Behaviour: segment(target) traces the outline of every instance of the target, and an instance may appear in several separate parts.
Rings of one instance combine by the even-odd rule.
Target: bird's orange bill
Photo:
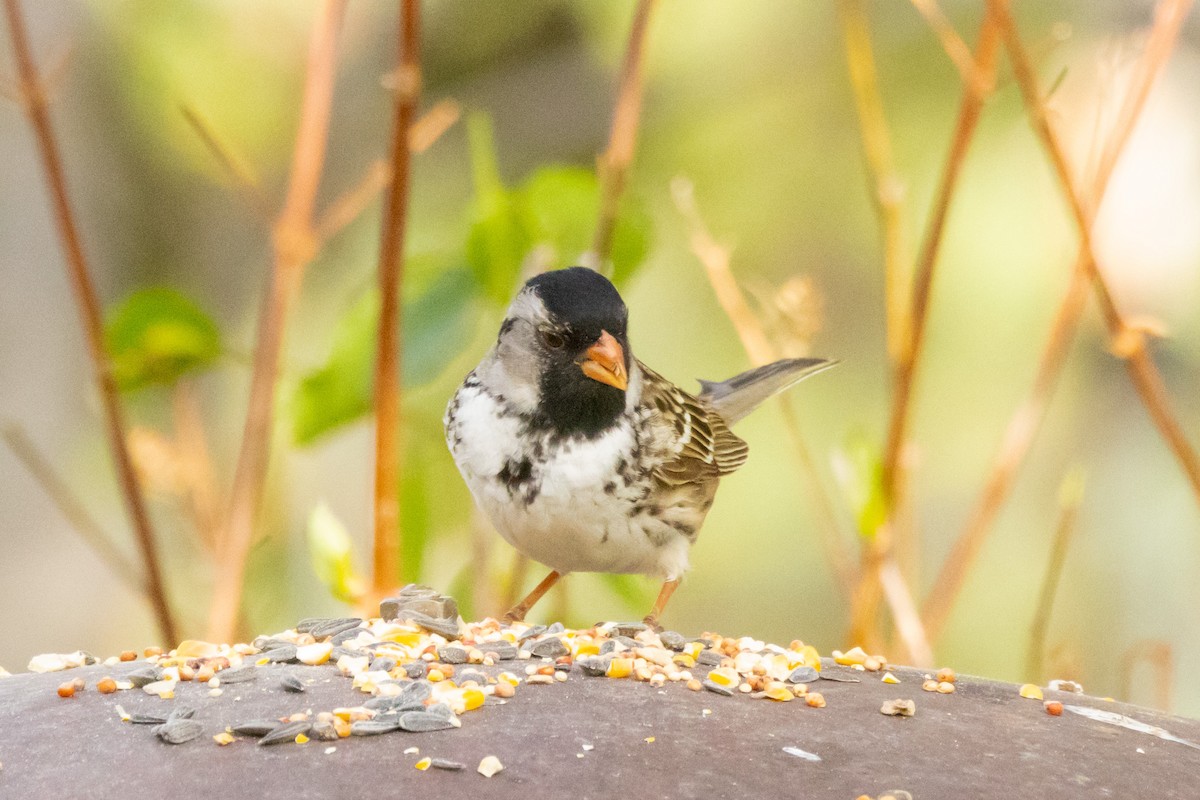
[[[623,391],[627,389],[627,377],[623,349],[617,340],[605,330],[600,337],[586,352],[586,359],[579,364],[584,374],[590,378]]]

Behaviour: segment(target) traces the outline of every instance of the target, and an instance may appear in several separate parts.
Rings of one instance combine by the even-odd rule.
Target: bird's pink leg
[[[680,583],[679,579],[672,579],[664,582],[657,599],[650,613],[643,620],[648,627],[655,629],[659,629],[658,620],[662,613],[668,601]]]
[[[556,571],[551,571],[548,576],[539,583],[524,599],[503,615],[506,622],[512,622],[523,621],[526,614],[558,581],[562,576]]]

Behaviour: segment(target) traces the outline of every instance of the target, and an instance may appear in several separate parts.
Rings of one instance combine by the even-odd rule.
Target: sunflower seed
[[[646,630],[647,626],[643,623],[639,622],[625,622],[623,623],[617,623],[614,629],[619,636],[626,636],[631,637],[642,631]]]
[[[696,655],[696,663],[700,665],[709,666],[719,666],[722,660],[722,654],[711,650],[704,650]]]
[[[263,653],[262,657],[273,663],[285,663],[297,661],[297,646],[290,644],[286,644],[271,649]]]
[[[239,724],[232,727],[232,732],[237,735],[253,737],[261,737],[266,735],[280,726],[279,720],[255,720]]]
[[[659,635],[660,640],[664,646],[673,651],[682,651],[687,641],[683,635],[674,631],[664,630]]]
[[[413,661],[404,666],[405,674],[411,679],[416,680],[423,679],[426,674],[426,667],[424,662],[418,661]]]
[[[399,716],[399,725],[401,729],[411,732],[426,732],[444,730],[454,727],[452,720],[441,715],[424,711],[412,711]]]
[[[519,651],[516,645],[506,642],[489,642],[479,647],[486,652],[491,652],[496,654],[496,661],[508,661],[517,659]]]
[[[301,680],[292,674],[285,674],[280,681],[280,686],[286,691],[296,693],[300,693],[307,691]]]
[[[611,659],[599,656],[586,656],[576,660],[576,662],[583,671],[585,675],[593,677],[601,677],[605,676]]]
[[[216,676],[222,685],[246,682],[256,680],[258,676],[257,668],[253,665],[244,665],[244,666],[223,670],[217,673]]]
[[[357,618],[346,617],[340,618],[322,618],[319,617],[302,619],[295,628],[297,633],[311,633],[320,628],[339,625],[338,624],[351,622],[358,623],[362,621]]]
[[[269,732],[264,735],[258,742],[259,746],[268,746],[293,741],[300,735],[307,735],[312,726],[312,722],[307,720],[278,724]]]
[[[399,697],[406,702],[422,702],[427,699],[432,695],[432,683],[423,679],[413,681],[404,685],[404,687]]]
[[[153,666],[145,666],[132,671],[126,674],[125,679],[131,682],[136,688],[140,688],[151,683],[161,680],[163,672],[160,668]]]
[[[444,702],[437,702],[425,708],[425,712],[446,719],[451,719],[455,718],[455,714],[449,705]]]
[[[353,722],[350,729],[352,735],[361,736],[369,736],[389,733],[401,729],[400,718],[389,714],[370,720],[361,720]]]
[[[809,683],[814,681],[820,678],[820,674],[815,668],[808,666],[799,666],[792,671],[787,677],[787,681],[792,684]]]
[[[192,740],[200,736],[203,732],[203,725],[195,720],[187,719],[176,719],[159,726],[155,729],[156,735],[164,742],[171,744],[181,744]]]
[[[599,653],[602,655],[607,655],[616,652],[619,645],[614,639],[606,639],[601,644]]]
[[[376,671],[389,672],[396,667],[397,663],[395,659],[390,657],[381,656],[373,659],[370,666],[372,671]]]
[[[197,710],[189,706],[181,705],[174,708],[169,714],[167,718],[167,722],[171,722],[176,720],[189,719],[193,718]]]
[[[461,770],[465,768],[465,764],[446,759],[438,758],[432,758],[430,764],[430,766],[437,769],[456,771]]]
[[[473,670],[465,670],[456,674],[455,679],[460,686],[470,681],[474,681],[481,686],[487,686],[487,678],[483,673]]]
[[[460,647],[454,646],[441,647],[437,652],[438,658],[441,662],[454,665],[466,663],[468,659],[468,655],[466,650]]]
[[[331,722],[318,722],[313,727],[311,733],[312,737],[320,741],[335,741],[340,738],[336,728]]]
[[[129,722],[133,724],[150,725],[161,725],[167,723],[167,718],[157,715],[138,713],[134,713],[130,715]]]
[[[414,613],[409,617],[409,621],[431,632],[436,633],[449,640],[458,640],[461,636],[457,619],[436,619],[422,614]]]
[[[264,652],[281,647],[292,645],[293,643],[283,640],[267,636],[259,636],[252,641],[252,646],[261,652]]]
[[[534,625],[519,636],[517,640],[520,644],[541,635],[547,631],[547,627],[543,625]]]
[[[341,618],[326,622],[313,628],[310,632],[313,637],[319,640],[337,635],[346,631],[358,629],[362,622],[361,618]]]
[[[557,658],[569,654],[570,650],[566,647],[560,639],[556,637],[551,637],[537,642],[529,649],[533,656],[544,658]]]
[[[702,683],[702,684],[705,689],[723,696],[730,697],[734,695],[734,691],[728,687],[722,686],[706,678]]]
[[[333,636],[329,640],[331,644],[340,645],[355,638],[361,633],[362,629],[360,628],[348,628]]]

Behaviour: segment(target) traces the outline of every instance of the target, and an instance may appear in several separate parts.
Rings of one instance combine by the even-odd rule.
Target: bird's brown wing
[[[669,485],[678,485],[711,479],[733,472],[744,464],[748,456],[748,445],[733,433],[723,419],[703,400],[684,391],[639,362],[643,377],[642,402],[652,415],[651,434],[654,439],[653,446],[662,453],[663,461],[652,470],[658,479]]]

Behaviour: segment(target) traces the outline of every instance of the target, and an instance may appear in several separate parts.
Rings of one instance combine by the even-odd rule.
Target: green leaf
[[[372,413],[375,360],[380,305],[377,291],[373,288],[361,296],[339,322],[334,334],[330,356],[326,364],[303,377],[291,400],[293,438],[298,445],[309,444],[321,436]],[[406,304],[403,326],[403,381],[406,388],[417,388],[435,379],[458,352],[469,342],[474,330],[476,316],[473,312],[474,282],[465,269],[448,269],[419,298]]]
[[[324,502],[317,505],[310,514],[307,529],[307,537],[312,567],[318,579],[336,598],[348,603],[355,602],[365,592],[366,582],[354,571],[351,539],[345,527]]]
[[[485,297],[499,304],[506,304],[511,299],[522,263],[532,246],[522,204],[517,194],[506,189],[500,180],[497,168],[493,130],[490,118],[482,114],[473,114],[468,119],[468,134],[475,187],[475,194],[466,249],[467,260]]]
[[[593,171],[575,167],[548,166],[535,171],[522,187],[522,196],[532,228],[531,234],[534,244],[550,245],[553,250],[552,267],[564,267],[579,264],[579,256],[592,247],[600,206],[599,183]],[[641,204],[633,196],[627,195],[622,202],[613,238],[611,255],[614,282],[620,287],[645,260],[649,242],[649,218]]]
[[[122,391],[131,391],[158,384],[172,384],[187,372],[204,368],[213,362],[222,352],[220,332],[213,320],[191,300],[176,290],[163,287],[138,290],[110,312],[105,332],[105,342],[118,386]]]

